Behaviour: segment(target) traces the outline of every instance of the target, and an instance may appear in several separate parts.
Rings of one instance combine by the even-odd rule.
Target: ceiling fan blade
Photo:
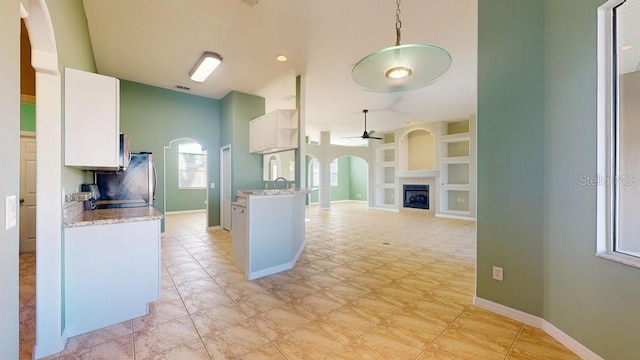
[[[368,135],[372,135],[377,131],[373,130],[369,130],[371,131],[368,131]]]
[[[380,137],[376,137],[370,136],[367,138],[370,139],[382,140],[384,139]]]

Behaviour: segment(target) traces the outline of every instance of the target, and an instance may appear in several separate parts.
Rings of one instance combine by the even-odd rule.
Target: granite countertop
[[[237,196],[244,196],[242,197],[251,196],[263,196],[282,195],[286,195],[305,194],[309,193],[311,190],[307,188],[289,188],[285,189],[269,189],[247,190],[237,190]]]
[[[163,218],[163,214],[151,206],[145,207],[125,208],[86,210],[82,210],[82,203],[79,201],[79,212],[76,206],[70,207],[68,212],[65,208],[64,221],[65,228],[81,227],[88,226],[113,224],[142,221],[159,220]]]

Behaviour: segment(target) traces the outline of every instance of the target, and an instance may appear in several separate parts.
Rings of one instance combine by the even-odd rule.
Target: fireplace
[[[409,208],[425,209],[429,209],[429,185],[403,185],[403,206]]]

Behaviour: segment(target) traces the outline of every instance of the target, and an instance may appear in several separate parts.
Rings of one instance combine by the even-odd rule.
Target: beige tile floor
[[[331,211],[322,211],[315,207],[307,208],[306,247],[294,270],[248,282],[232,262],[230,233],[223,230],[206,231],[203,214],[171,215],[166,218],[166,235],[162,239],[162,294],[160,300],[151,304],[149,315],[69,339],[64,351],[52,358],[73,359],[428,359],[580,359],[542,331],[471,305],[474,289],[475,234],[473,222],[436,218],[423,211],[404,211],[400,213],[371,210],[360,204],[333,204]],[[21,317],[21,356],[28,360],[33,342],[34,291],[27,288],[33,284],[33,277],[25,272],[33,265],[33,255],[22,255],[21,262],[25,287],[20,291]]]

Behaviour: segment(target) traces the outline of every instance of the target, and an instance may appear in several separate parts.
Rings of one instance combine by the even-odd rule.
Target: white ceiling
[[[364,91],[351,80],[351,68],[359,59],[372,52],[395,44],[396,2],[391,0],[260,0],[256,6],[250,6],[242,0],[83,0],[98,73],[173,90],[178,85],[190,87],[189,93],[217,99],[234,90],[265,97],[268,111],[278,108],[295,108],[295,77],[301,74],[304,80],[306,130],[311,139],[319,139],[319,131],[331,131],[333,143],[362,144],[356,141],[347,143],[342,137],[360,135],[363,130],[362,109],[370,109],[367,119],[368,128],[382,133],[414,123],[465,118],[476,112],[477,82],[477,0],[405,0],[401,2],[402,43],[425,43],[439,46],[449,51],[453,59],[451,67],[437,82],[426,88],[397,94],[381,94]],[[188,74],[204,51],[218,52],[224,59],[220,67],[202,84],[191,81]],[[279,53],[288,56],[289,62],[279,63],[274,59]]]

